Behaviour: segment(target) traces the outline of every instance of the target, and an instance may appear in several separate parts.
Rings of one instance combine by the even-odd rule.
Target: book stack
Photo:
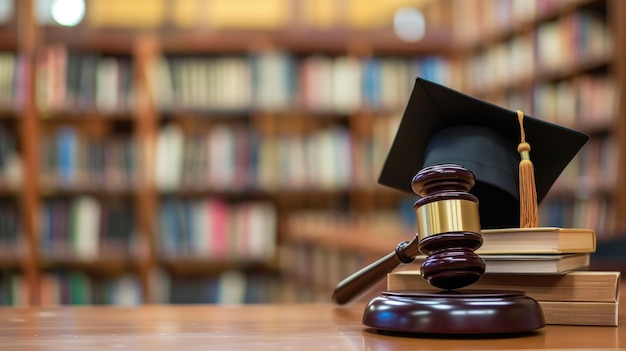
[[[542,308],[546,324],[577,325],[618,326],[618,314],[620,272],[602,271],[588,271],[590,254],[595,251],[595,232],[589,229],[570,229],[544,228],[494,230],[483,230],[483,246],[477,250],[486,263],[485,274],[475,283],[465,289],[508,290],[523,291],[538,302]],[[393,272],[388,275],[387,290],[438,290],[431,286],[422,278],[419,270],[412,269]],[[420,264],[425,257],[419,257],[415,260]]]

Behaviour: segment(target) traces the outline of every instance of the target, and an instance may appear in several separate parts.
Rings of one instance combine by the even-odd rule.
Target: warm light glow
[[[78,24],[84,18],[85,14],[85,4],[84,0],[56,0],[52,3],[51,10],[51,15],[54,20],[59,24],[65,26],[74,26]]]
[[[399,8],[394,15],[394,30],[397,36],[402,40],[408,42],[416,42],[422,39],[425,34],[425,21],[422,13],[418,9],[412,8]]]
[[[11,17],[13,14],[14,7],[13,4],[14,4],[12,0],[0,0],[0,23],[4,23],[8,21]]]

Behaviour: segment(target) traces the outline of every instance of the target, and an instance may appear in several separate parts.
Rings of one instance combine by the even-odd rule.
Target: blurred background
[[[559,179],[540,208],[541,225],[593,228],[598,237],[598,252],[591,257],[594,267],[622,267],[620,240],[626,232],[626,186],[618,176],[626,166],[626,111],[621,107],[626,79],[626,2],[615,0],[28,0],[0,0],[0,305],[44,304],[243,303],[328,301],[337,281],[394,249],[397,243],[415,235],[414,196],[377,185],[377,178],[414,82],[418,75],[496,104],[586,132],[592,138]]]

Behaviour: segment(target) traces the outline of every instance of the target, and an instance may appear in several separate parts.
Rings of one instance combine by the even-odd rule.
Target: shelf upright
[[[18,94],[22,97],[20,109],[21,117],[19,122],[20,140],[23,158],[23,179],[21,195],[22,216],[25,247],[23,255],[23,271],[27,288],[27,297],[26,302],[30,305],[38,305],[40,301],[40,295],[39,282],[40,278],[38,250],[38,236],[39,230],[37,218],[39,211],[40,203],[38,195],[38,146],[39,135],[35,91],[35,62],[37,49],[38,31],[34,15],[34,0],[16,1],[18,17],[18,41],[19,59],[22,65],[21,90]]]
[[[144,303],[151,303],[155,301],[154,288],[151,283],[151,277],[156,265],[155,226],[155,215],[157,211],[157,197],[154,177],[155,157],[157,130],[157,113],[154,98],[150,89],[150,72],[157,59],[159,47],[157,39],[152,35],[139,35],[136,39],[133,51],[136,67],[135,73],[136,93],[135,116],[137,123],[138,158],[139,162],[138,166],[137,199],[136,203],[137,209],[137,222],[140,238],[140,247],[138,261],[140,278],[142,289],[142,299]]]

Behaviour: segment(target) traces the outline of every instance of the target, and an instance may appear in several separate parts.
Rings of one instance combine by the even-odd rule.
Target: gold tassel
[[[534,173],[534,167],[529,155],[530,150],[530,146],[525,140],[525,133],[523,125],[524,112],[517,110],[518,118],[521,131],[521,141],[518,147],[518,152],[520,153],[521,159],[519,167],[519,185],[520,207],[520,228],[528,228],[537,227],[538,223],[538,210],[537,197]]]

